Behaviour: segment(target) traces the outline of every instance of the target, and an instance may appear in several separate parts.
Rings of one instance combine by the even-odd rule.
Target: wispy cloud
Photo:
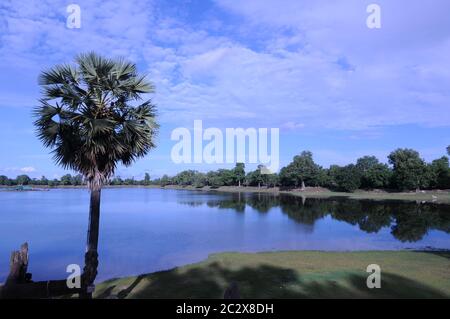
[[[34,106],[39,95],[36,79],[41,70],[57,63],[70,62],[77,53],[93,50],[109,56],[124,56],[137,62],[139,69],[149,73],[149,78],[157,84],[154,100],[159,107],[160,122],[165,126],[190,126],[194,119],[201,119],[213,127],[281,127],[284,133],[321,136],[322,132],[342,132],[354,143],[382,138],[388,127],[410,124],[423,128],[449,127],[450,83],[450,20],[448,16],[450,4],[447,0],[433,0],[426,3],[420,0],[379,0],[383,21],[381,30],[371,30],[366,27],[366,7],[371,1],[351,0],[347,1],[249,0],[239,2],[232,0],[166,2],[162,1],[75,1],[81,8],[82,29],[66,29],[66,2],[61,0],[23,1],[5,0],[0,7],[0,106]],[[324,152],[319,155],[326,162],[342,155]],[[25,165],[29,162],[17,164],[13,162],[2,166]],[[343,155],[341,162],[346,162],[347,155]]]
[[[340,129],[366,129],[376,125],[416,124],[433,126],[448,125],[450,117],[447,107],[450,102],[450,61],[444,53],[450,50],[450,28],[441,27],[430,37],[425,36],[420,28],[439,24],[450,25],[441,7],[450,7],[446,1],[435,0],[439,5],[418,6],[418,1],[408,1],[408,6],[381,0],[385,20],[382,29],[375,32],[365,27],[365,4],[360,1],[337,3],[333,1],[283,1],[282,5],[274,1],[247,1],[238,5],[235,1],[221,0],[216,3],[232,14],[246,18],[242,24],[226,29],[216,29],[212,33],[204,23],[202,28],[177,21],[177,16],[163,16],[158,8],[162,3],[120,1],[114,2],[80,1],[83,25],[78,31],[65,28],[66,2],[42,1],[30,4],[8,1],[1,12],[7,25],[2,35],[0,52],[6,62],[26,63],[33,67],[42,63],[69,61],[76,52],[94,50],[113,55],[124,55],[143,64],[157,85],[156,101],[161,105],[162,121],[190,121],[197,118],[234,121],[238,118],[250,119],[257,125],[269,121],[280,126],[287,122],[307,123],[309,126]],[[244,32],[246,41],[241,40]]]

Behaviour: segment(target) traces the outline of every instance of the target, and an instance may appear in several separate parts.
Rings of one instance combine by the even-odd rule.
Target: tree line
[[[74,175],[68,174],[64,175],[60,178],[49,179],[44,176],[43,175],[40,179],[36,178],[31,178],[27,175],[23,174],[25,175],[20,175],[15,178],[8,178],[7,176],[3,175],[0,176],[0,185],[9,186],[23,185],[44,186],[54,187],[57,186],[75,186],[86,185],[86,182],[81,174]],[[121,179],[120,177],[115,177],[107,183],[110,185],[141,185],[143,186],[150,185],[150,175],[146,172],[142,180],[136,180],[132,178]]]
[[[266,174],[267,169],[261,165],[255,170],[246,173],[244,163],[237,163],[234,169],[221,169],[204,173],[193,170],[185,170],[171,177],[165,175],[161,178],[152,181],[152,183],[163,186],[172,185],[201,187],[208,186],[215,188],[222,186],[240,186],[277,187],[288,188],[323,187],[338,191],[352,192],[358,189],[387,189],[403,191],[426,189],[450,189],[450,177],[449,158],[444,156],[429,163],[422,159],[419,153],[412,149],[397,149],[388,155],[388,164],[381,163],[375,156],[365,156],[357,159],[356,163],[344,166],[332,165],[328,168],[324,168],[314,162],[312,152],[304,151],[294,157],[291,163],[281,169],[278,174]],[[450,156],[450,145],[446,150]]]
[[[123,179],[117,175],[108,181],[108,185],[140,185],[144,186],[153,185],[166,186],[170,185],[191,186],[199,188],[207,186],[214,188],[225,186],[279,187],[289,189],[311,187],[323,187],[338,191],[352,192],[358,189],[386,189],[404,191],[426,189],[450,189],[450,177],[449,158],[444,156],[429,163],[422,159],[419,153],[412,149],[397,149],[388,155],[388,164],[381,163],[375,156],[365,156],[357,159],[356,163],[344,166],[332,165],[328,168],[324,168],[314,162],[313,155],[311,151],[304,151],[294,157],[291,163],[281,169],[279,173],[267,174],[267,170],[263,165],[259,165],[257,169],[246,173],[244,163],[239,163],[232,169],[221,169],[205,173],[194,170],[185,170],[173,176],[164,175],[160,178],[151,180],[149,173],[145,173],[144,178],[140,180],[129,178]],[[44,176],[40,179],[32,179],[26,175],[19,175],[15,179],[11,179],[6,176],[0,176],[0,184],[9,186],[18,185],[73,186],[83,185],[84,181],[81,175],[66,174],[59,179],[48,179]],[[446,150],[450,156],[450,145]]]

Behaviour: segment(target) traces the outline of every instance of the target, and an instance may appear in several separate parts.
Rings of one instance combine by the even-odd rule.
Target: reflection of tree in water
[[[358,225],[360,229],[368,233],[377,233],[384,227],[390,226],[393,219],[386,208],[386,204],[380,203],[374,204],[374,202],[361,200],[362,201],[350,200],[334,200],[329,202],[331,204],[328,211],[331,213],[332,218],[340,221],[344,221],[352,225]]]
[[[271,194],[263,194],[259,193],[257,194],[252,194],[252,196],[248,196],[246,199],[246,203],[247,205],[255,210],[260,213],[268,213],[271,208],[276,207],[280,205],[279,197],[277,195]]]
[[[320,219],[324,217],[328,214],[327,207],[328,203],[324,200],[318,199],[306,199],[305,197],[293,196],[280,195],[280,205],[281,211],[293,220],[299,223],[309,225],[315,225],[316,220]]]
[[[203,205],[205,202],[202,200],[180,200],[176,202],[179,204],[186,205],[192,207],[197,207]]]
[[[214,207],[220,209],[234,209],[236,212],[241,213],[245,212],[246,203],[245,196],[244,196],[240,193],[234,193],[229,196],[227,196],[223,199],[219,199],[209,200],[206,202],[208,207]]]
[[[439,206],[435,204],[429,204],[399,203],[397,207],[393,209],[392,213],[395,219],[395,224],[391,226],[393,236],[403,242],[413,242],[421,240],[428,232],[429,230],[436,229],[448,232],[443,226],[448,225],[450,216],[444,212],[444,208],[448,209],[448,205]]]
[[[180,203],[192,206],[197,206],[206,202],[207,206],[222,209],[231,209],[241,213],[245,212],[245,207],[248,206],[260,213],[267,213],[274,207],[280,207],[281,212],[297,223],[313,228],[316,221],[330,215],[333,219],[357,226],[366,233],[378,233],[382,228],[390,227],[392,235],[401,242],[415,242],[421,240],[431,230],[439,230],[450,234],[450,205],[429,203],[420,203],[401,201],[386,201],[358,200],[342,198],[309,198],[287,195],[233,193],[207,200],[184,201]]]
[[[376,233],[385,227],[391,226],[391,234],[397,239],[403,242],[415,242],[421,240],[426,235],[428,231],[434,229],[444,231],[448,233],[450,229],[450,214],[445,212],[450,212],[449,205],[438,204],[405,202],[395,201],[383,202],[364,200],[340,200],[335,202],[334,207],[331,209],[333,218],[358,226],[362,230],[369,233]]]

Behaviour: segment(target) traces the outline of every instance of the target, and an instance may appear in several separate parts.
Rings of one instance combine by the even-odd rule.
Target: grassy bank
[[[259,193],[288,194],[313,198],[342,197],[354,199],[387,200],[404,200],[411,201],[430,202],[450,204],[450,191],[446,190],[442,191],[405,192],[368,191],[360,190],[353,193],[337,192],[321,188],[307,188],[303,191],[297,190],[293,190],[283,191],[276,187],[270,188],[223,186],[218,188],[212,189],[208,187],[198,188],[190,186],[182,186],[170,185],[165,187],[169,189],[179,189],[205,191],[228,192],[248,192],[252,193],[261,192]]]
[[[232,282],[237,283],[242,298],[450,298],[450,252],[414,252],[410,251],[388,252],[328,252],[298,251],[296,252],[244,253],[224,253],[211,255],[208,259],[202,262],[165,271],[133,277],[109,280],[98,285],[95,294],[97,298],[222,298],[225,289]],[[368,289],[366,285],[367,274],[366,267],[370,264],[378,264],[381,268],[381,289]]]

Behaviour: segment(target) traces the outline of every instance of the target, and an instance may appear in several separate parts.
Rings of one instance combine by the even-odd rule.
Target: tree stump
[[[14,251],[11,253],[10,264],[10,272],[7,278],[5,285],[6,286],[13,284],[27,283],[31,281],[31,274],[27,273],[28,263],[28,243],[23,243],[19,251]]]
[[[0,298],[12,299],[33,298],[49,298],[57,296],[70,295],[76,293],[80,293],[81,289],[77,288],[68,288],[66,280],[54,280],[35,282],[31,281],[32,275],[27,273],[28,263],[28,243],[23,243],[19,251],[13,251],[11,255],[10,264],[10,272],[4,286],[1,287],[0,294]]]

